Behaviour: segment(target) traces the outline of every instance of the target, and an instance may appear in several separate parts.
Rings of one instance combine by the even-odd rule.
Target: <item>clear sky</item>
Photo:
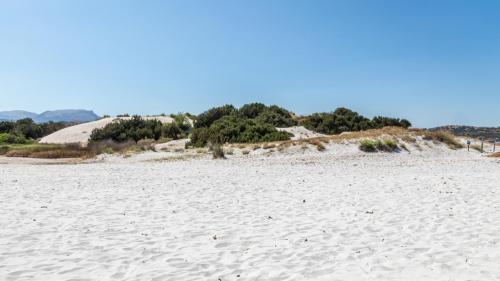
[[[0,0],[0,110],[21,109],[38,112],[54,109],[73,108],[91,109],[100,114],[134,113],[145,114],[186,112],[197,113],[212,106],[228,103],[236,105],[256,101],[283,106],[299,114],[332,110],[343,105],[369,117],[379,114],[407,118],[419,127],[452,124],[500,126],[500,1],[378,0],[365,1],[305,0],[182,0],[176,1],[76,0],[68,1],[32,0]]]

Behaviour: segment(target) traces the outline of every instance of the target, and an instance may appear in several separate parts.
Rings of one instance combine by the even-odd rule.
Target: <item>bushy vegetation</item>
[[[161,137],[162,131],[162,123],[156,119],[146,120],[136,115],[130,119],[124,120],[125,119],[120,119],[108,124],[104,128],[98,129],[94,129],[90,137],[90,142],[95,142],[107,140],[111,140],[117,142],[124,142],[130,140],[132,140],[136,142],[142,139],[152,139],[157,140]]]
[[[347,108],[337,108],[334,112],[326,113],[315,113],[309,116],[307,116],[301,119],[300,124],[308,129],[319,133],[328,134],[339,134],[343,132],[354,131],[359,131],[380,128],[387,126],[394,126],[407,128],[411,126],[409,120],[377,116],[371,120]]]
[[[160,138],[177,139],[182,138],[187,136],[191,127],[189,120],[184,115],[180,114],[178,115],[173,115],[174,121],[175,122],[163,124],[158,120],[154,119],[150,119],[146,120],[141,117],[136,115],[129,119],[119,119],[111,123],[100,129],[94,129],[90,137],[90,142],[97,142],[110,140],[119,143],[130,141],[137,142],[144,139],[159,140]]]
[[[27,118],[14,121],[0,121],[0,144],[4,143],[9,144],[24,144],[43,137],[68,126],[73,125],[72,123],[58,122],[50,122],[38,124],[29,118]]]
[[[209,144],[209,149],[212,153],[213,159],[225,159],[225,154],[222,145],[218,143],[214,143],[216,144]]]
[[[202,113],[197,116],[194,124],[194,128],[207,128],[211,126],[214,122],[220,119],[225,116],[233,115],[237,113],[237,109],[234,106],[230,105],[224,105],[224,106],[212,108]]]
[[[177,114],[175,115],[174,114],[170,115],[174,120],[174,122],[170,123],[163,124],[162,129],[162,137],[177,140],[175,139],[179,139],[187,137],[192,127],[187,116],[184,114]]]
[[[399,146],[398,145],[395,141],[389,140],[377,140],[365,139],[360,142],[359,149],[365,152],[375,152],[379,151],[388,152],[394,152],[399,150]]]
[[[278,131],[275,127],[284,127],[296,125],[297,123],[290,112],[277,106],[269,106],[259,103],[254,103],[245,105],[238,109],[231,105],[213,108],[201,114],[196,118],[188,146],[201,147],[207,145],[207,143],[249,143],[275,141],[287,140],[291,137],[290,133]]]

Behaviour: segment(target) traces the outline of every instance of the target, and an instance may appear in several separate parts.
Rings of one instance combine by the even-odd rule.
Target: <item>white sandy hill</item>
[[[121,119],[126,120],[132,117],[110,117],[108,118],[104,118],[96,121],[85,123],[80,124],[62,129],[41,139],[39,143],[63,144],[72,143],[79,143],[85,146],[88,144],[88,140],[93,130],[102,128],[113,121]],[[153,116],[149,117],[142,117],[145,119],[155,119],[160,121],[163,123],[171,123],[174,119],[170,117],[166,116]]]
[[[292,126],[294,127],[281,128],[277,128],[278,131],[285,131],[290,133],[294,135],[291,139],[294,140],[306,139],[318,137],[322,137],[326,136],[326,135],[314,132],[314,131],[309,130],[302,126]]]

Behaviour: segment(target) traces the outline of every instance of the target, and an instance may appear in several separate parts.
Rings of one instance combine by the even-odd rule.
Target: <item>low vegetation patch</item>
[[[208,142],[217,143],[251,143],[277,141],[288,140],[293,135],[287,132],[278,131],[273,125],[269,124],[263,123],[255,119],[251,119],[234,114],[225,116],[213,122],[209,127],[199,127],[193,129],[188,146],[199,147],[204,147]]]
[[[33,144],[28,144],[24,145],[20,144],[14,144],[16,145],[3,146],[0,152],[3,155],[7,157],[18,157],[41,158],[51,159],[64,158],[86,158],[96,156],[89,149],[81,147],[78,145],[69,144],[65,145]]]
[[[315,146],[318,151],[322,151],[326,150],[326,148],[322,142],[316,139],[311,139],[307,140],[308,143]]]
[[[191,129],[191,125],[186,116],[182,114],[172,115],[175,122],[163,124],[158,120],[152,119],[145,120],[141,117],[136,115],[129,119],[120,119],[108,124],[103,128],[93,130],[89,140],[92,143],[110,140],[116,143],[124,143],[131,141],[138,142],[142,140],[148,139],[156,141],[162,140],[162,141],[182,138],[186,137]]]
[[[0,144],[23,144],[32,143],[36,140],[68,126],[73,125],[73,123],[59,122],[49,122],[38,124],[29,118],[26,118],[15,121],[0,121]]]
[[[333,135],[334,134],[339,134],[343,132],[347,132],[362,131],[370,129],[375,129],[390,126],[406,128],[410,127],[411,123],[405,119],[392,118],[379,116],[372,119],[371,120],[347,108],[339,108],[332,112],[317,113],[301,118],[300,124],[310,130],[320,133]]]
[[[454,149],[460,149],[464,147],[464,145],[457,141],[455,137],[451,134],[447,132],[443,131],[426,131],[423,136],[424,140],[431,140],[435,142],[440,142],[446,144],[449,148]]]
[[[489,157],[500,158],[500,150],[499,152],[495,152],[489,155]]]
[[[277,141],[288,140],[293,135],[286,132],[278,131],[275,127],[286,127],[296,125],[297,121],[293,118],[293,114],[285,109],[275,106],[269,106],[259,103],[247,104],[238,109],[231,105],[226,105],[209,109],[196,117],[188,146],[197,147],[201,147],[206,146],[209,142],[214,143],[251,143]]]
[[[475,145],[472,145],[469,147],[479,152],[483,152],[480,145],[474,144]]]
[[[212,153],[213,159],[225,159],[225,156],[223,148],[221,144],[215,143],[216,144],[211,144],[209,145],[209,149]]]
[[[129,155],[135,153],[155,149],[150,143],[136,143],[132,141],[118,143],[110,140],[105,141],[95,142],[86,147],[83,147],[78,144],[41,144],[37,143],[23,144],[13,144],[0,146],[0,155],[8,157],[16,157],[39,158],[51,159],[68,158],[92,158],[99,154],[106,153],[108,154],[119,153],[123,155]]]
[[[395,141],[391,140],[377,140],[365,139],[360,142],[359,149],[365,152],[375,152],[379,151],[386,152],[395,152],[399,151],[399,147],[397,143]]]

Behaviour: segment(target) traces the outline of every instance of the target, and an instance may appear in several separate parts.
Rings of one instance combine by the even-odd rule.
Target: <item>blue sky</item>
[[[389,1],[251,0],[108,1],[104,0],[44,1],[0,1],[0,110],[22,109],[38,112],[51,109],[74,108],[94,109],[98,114],[136,113],[145,114],[187,112],[197,113],[212,106],[229,103],[239,105],[254,101],[281,105],[299,114],[332,110],[341,106],[349,107],[369,117],[380,114],[407,118],[420,127],[453,124],[500,126],[500,1],[409,1],[399,0]]]

